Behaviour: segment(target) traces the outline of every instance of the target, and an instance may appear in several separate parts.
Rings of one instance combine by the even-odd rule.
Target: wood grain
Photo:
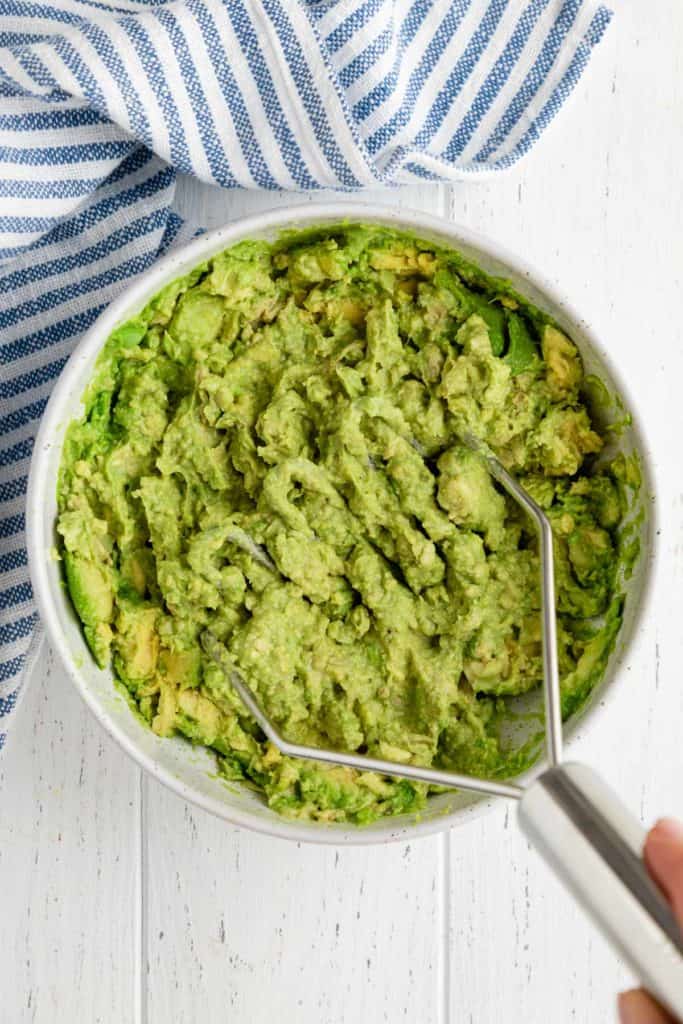
[[[150,782],[148,813],[149,863],[154,865],[148,885],[149,1020],[192,1023],[201,1016],[268,1024],[277,1010],[277,1019],[297,1021],[365,1021],[438,1020],[439,1007],[441,936],[440,917],[442,869],[438,839],[384,848],[335,849],[296,844],[238,831],[184,806],[172,795]]]
[[[0,761],[0,1022],[106,1023],[139,1020],[140,967],[140,772],[99,727],[48,650],[39,661],[12,735],[10,753]]]

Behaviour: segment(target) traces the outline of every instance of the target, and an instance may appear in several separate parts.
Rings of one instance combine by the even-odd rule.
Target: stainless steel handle
[[[642,858],[644,830],[605,783],[588,767],[576,764],[565,764],[548,770],[536,779],[525,792],[519,804],[519,821],[526,834],[659,1002],[683,1022],[683,935],[664,896],[648,874]]]

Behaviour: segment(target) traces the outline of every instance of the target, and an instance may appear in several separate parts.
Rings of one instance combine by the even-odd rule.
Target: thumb
[[[644,850],[644,857],[647,868],[669,899],[678,922],[683,931],[683,824],[671,818],[664,818],[657,822],[647,835]]]
[[[620,1024],[673,1024],[672,1020],[644,990],[638,989],[623,993],[619,996],[618,1003],[619,1018]]]
[[[653,998],[640,988],[634,988],[629,992],[623,992],[618,999],[618,1018],[621,1024],[674,1024],[670,1016],[656,1004]]]

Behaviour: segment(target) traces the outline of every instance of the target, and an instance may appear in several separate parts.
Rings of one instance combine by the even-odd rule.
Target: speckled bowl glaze
[[[111,671],[98,670],[88,650],[62,580],[59,562],[54,559],[57,479],[65,430],[70,422],[82,414],[81,397],[90,379],[97,356],[112,330],[137,312],[166,284],[213,255],[245,238],[274,239],[283,229],[302,228],[348,220],[359,220],[411,231],[423,237],[458,249],[489,273],[505,277],[539,307],[551,314],[579,346],[588,373],[596,373],[611,392],[619,395],[632,418],[633,412],[626,388],[586,321],[570,307],[564,296],[516,256],[489,239],[446,221],[419,213],[348,202],[337,202],[324,205],[301,205],[239,220],[212,232],[158,261],[105,310],[77,347],[61,374],[44,415],[34,450],[27,497],[27,532],[30,570],[39,610],[50,640],[86,703],[104,728],[144,769],[183,797],[231,823],[288,839],[331,844],[367,844],[401,840],[440,831],[472,820],[491,806],[492,801],[461,792],[433,796],[422,814],[385,818],[363,827],[286,820],[270,810],[259,793],[248,786],[226,782],[216,776],[214,758],[203,748],[194,748],[182,738],[160,739],[139,721],[115,686]],[[639,499],[642,510],[641,553],[627,586],[626,614],[620,635],[603,679],[579,714],[564,727],[570,743],[579,723],[585,726],[599,710],[608,713],[608,698],[619,677],[618,666],[637,636],[652,572],[654,552],[654,511],[648,449],[635,419],[619,438],[617,447],[625,453],[640,452],[644,485]]]

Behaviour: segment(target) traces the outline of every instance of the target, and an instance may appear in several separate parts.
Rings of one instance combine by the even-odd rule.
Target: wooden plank
[[[139,770],[102,731],[48,650],[38,661],[34,675],[0,763],[0,877],[2,881],[2,911],[0,915],[0,948],[3,966],[0,1018],[6,1024],[100,1022],[131,1022],[139,1019],[139,857],[140,849]]]
[[[437,216],[446,216],[448,207],[447,196],[449,191],[445,186],[433,185],[410,186],[398,189],[377,189],[364,191],[356,194],[340,194],[328,191],[309,193],[264,192],[236,190],[224,190],[217,187],[204,185],[185,175],[179,175],[175,203],[180,213],[191,223],[213,228],[238,218],[249,216],[273,209],[281,209],[297,205],[312,205],[339,202],[357,202],[375,206],[379,205],[410,209],[418,209]]]
[[[441,839],[437,838],[379,848],[332,848],[290,843],[234,829],[186,805],[151,781],[147,809],[149,860],[147,926],[149,959],[149,1020],[192,1024],[201,1017],[267,1024],[276,1016],[278,1020],[339,1022],[358,1021],[439,1020]]]

